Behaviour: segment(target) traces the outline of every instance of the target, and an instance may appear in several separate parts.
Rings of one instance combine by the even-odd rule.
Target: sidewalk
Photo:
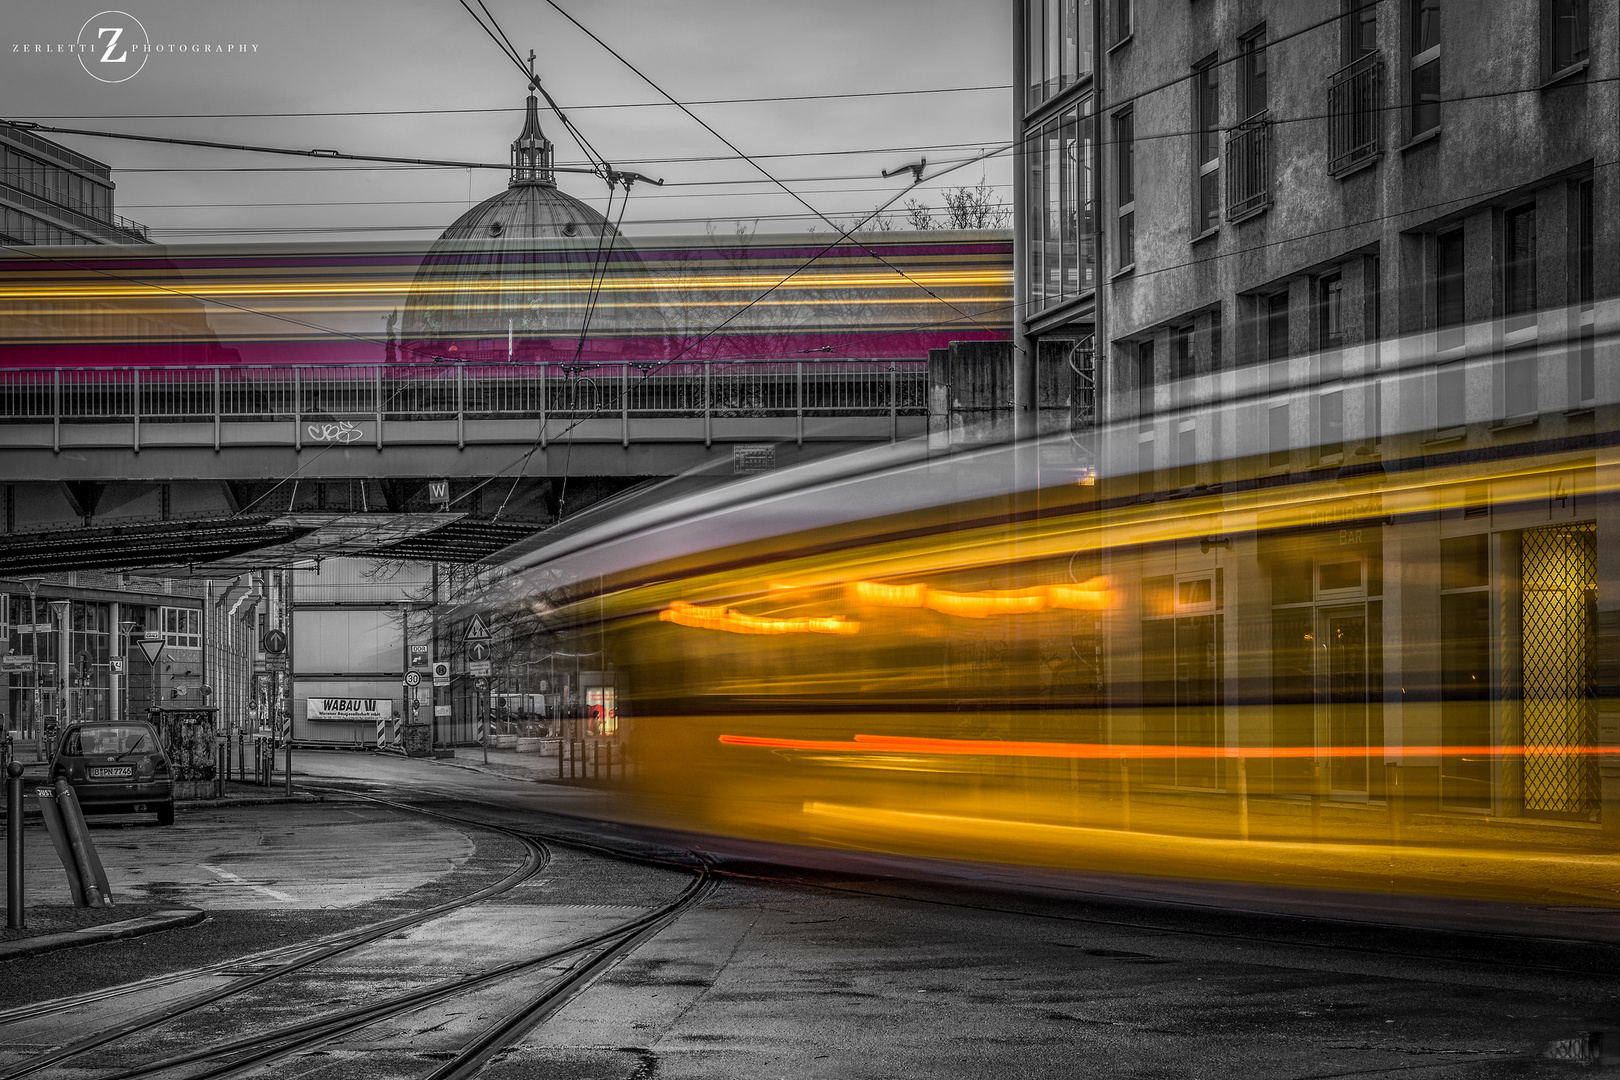
[[[25,912],[26,926],[21,929],[0,929],[0,962],[57,950],[93,944],[194,925],[204,921],[206,914],[203,910],[160,905],[134,905],[124,904],[95,908],[79,908],[68,906],[29,906]]]

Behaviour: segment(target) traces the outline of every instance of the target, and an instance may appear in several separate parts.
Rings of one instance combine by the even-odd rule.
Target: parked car
[[[156,813],[159,825],[172,825],[174,818],[172,771],[155,728],[143,721],[82,723],[68,726],[57,743],[50,769],[51,779],[66,778],[85,813]]]

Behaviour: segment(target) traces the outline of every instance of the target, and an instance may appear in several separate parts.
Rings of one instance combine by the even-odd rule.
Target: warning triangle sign
[[[464,640],[473,641],[487,640],[491,637],[488,627],[482,615],[475,614],[469,623]]]

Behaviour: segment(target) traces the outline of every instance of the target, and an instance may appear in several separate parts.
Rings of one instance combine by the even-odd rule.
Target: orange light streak
[[[1098,577],[1078,585],[1035,586],[1016,590],[993,590],[965,593],[931,588],[925,584],[895,585],[865,581],[852,582],[846,588],[846,593],[854,602],[877,606],[916,608],[925,607],[943,614],[968,618],[983,618],[995,615],[1031,614],[1050,608],[1082,610],[1104,610],[1111,606],[1107,578]]]
[[[704,607],[675,601],[670,608],[659,613],[659,620],[689,627],[747,634],[815,633],[849,635],[859,633],[860,623],[846,621],[842,616],[780,619],[747,615],[722,607]]]
[[[1454,746],[1284,747],[1181,747],[1155,744],[1127,745],[946,739],[856,734],[852,740],[816,740],[724,734],[718,737],[721,744],[779,749],[883,753],[901,752],[951,755],[1094,759],[1239,758],[1272,759],[1379,757],[1531,757],[1543,755],[1592,755],[1617,751],[1581,746],[1515,747]]]

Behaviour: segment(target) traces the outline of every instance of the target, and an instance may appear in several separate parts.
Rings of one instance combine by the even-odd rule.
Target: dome
[[[536,96],[529,94],[524,130],[512,144],[512,170],[507,188],[459,216],[429,249],[420,265],[407,301],[402,335],[408,354],[450,360],[487,362],[572,360],[577,352],[581,360],[662,359],[663,321],[658,297],[638,254],[601,212],[556,187],[551,144],[540,130]],[[581,329],[588,327],[585,343],[580,345]]]

